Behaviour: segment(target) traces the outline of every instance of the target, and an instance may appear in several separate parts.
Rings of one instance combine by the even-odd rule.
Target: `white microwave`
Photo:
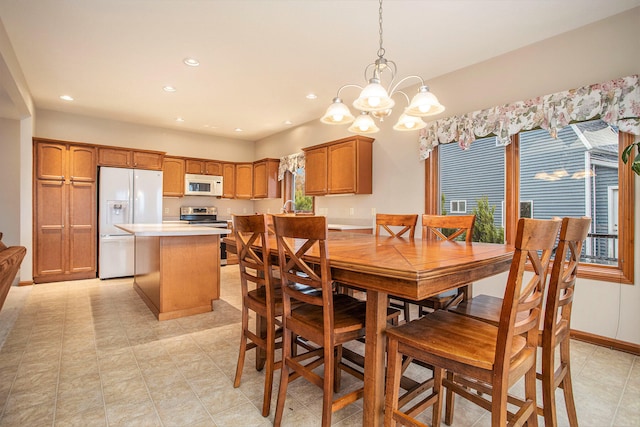
[[[185,174],[185,195],[217,196],[222,196],[223,192],[223,176],[191,174]]]

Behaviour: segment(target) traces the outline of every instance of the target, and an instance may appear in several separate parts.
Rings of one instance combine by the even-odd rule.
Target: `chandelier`
[[[443,112],[445,108],[429,90],[423,79],[416,75],[407,76],[395,83],[397,68],[395,62],[384,58],[383,37],[382,0],[379,0],[379,47],[376,60],[365,68],[364,76],[368,84],[364,87],[357,84],[346,84],[339,88],[337,94],[321,119],[321,122],[328,124],[351,124],[348,130],[355,133],[374,133],[380,131],[373,118],[377,118],[381,122],[390,115],[395,104],[393,96],[401,93],[408,105],[400,116],[393,128],[400,131],[409,131],[424,128],[426,124],[421,117],[431,116]],[[356,87],[361,90],[359,97],[353,102],[353,106],[361,112],[358,116],[354,117],[340,96],[342,89]],[[420,86],[416,95],[409,102],[409,96],[397,88],[404,82],[414,78],[420,80]],[[382,84],[382,74],[389,75],[387,89]],[[371,73],[370,78],[367,73]]]

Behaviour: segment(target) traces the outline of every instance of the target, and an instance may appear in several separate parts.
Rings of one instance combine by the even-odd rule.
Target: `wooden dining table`
[[[389,295],[407,298],[413,300],[420,300],[508,270],[510,266],[514,250],[513,246],[503,244],[475,243],[398,238],[379,237],[369,234],[338,232],[329,232],[327,241],[332,277],[334,281],[353,286],[366,291],[366,322],[364,376],[363,426],[382,426],[384,406],[385,362],[386,341],[384,332],[387,325],[387,308]],[[228,236],[225,241],[230,252],[235,252],[235,241]],[[274,256],[277,256],[275,236],[271,236],[271,246]],[[307,261],[313,263],[313,252]]]

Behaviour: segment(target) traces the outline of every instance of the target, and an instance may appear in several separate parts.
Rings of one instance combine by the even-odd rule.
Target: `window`
[[[450,202],[450,212],[453,213],[458,213],[462,214],[466,213],[466,201],[464,200],[455,200]]]
[[[293,206],[287,205],[286,207],[289,212],[314,212],[314,200],[313,196],[306,196],[304,192],[305,182],[305,168],[298,168],[295,174],[287,171],[285,174],[285,180],[284,203],[290,200],[293,201]]]
[[[475,141],[470,150],[461,150],[457,144],[447,144],[438,146],[439,188],[440,205],[433,213],[450,214],[476,214],[476,221],[474,229],[479,233],[474,232],[474,241],[493,242],[504,242],[502,203],[505,197],[504,188],[504,155],[502,150],[496,149],[495,138],[485,138]],[[444,208],[449,206],[449,212]]]
[[[521,201],[520,204],[520,218],[534,218],[533,213],[533,203],[532,199],[527,201]]]
[[[442,206],[451,206],[445,200],[469,200],[469,210],[477,211],[482,206],[478,201],[482,199],[489,201],[486,210],[493,213],[493,224],[504,231],[507,242],[513,242],[518,217],[547,218],[554,216],[588,216],[592,218],[592,228],[584,249],[580,276],[591,279],[633,284],[634,175],[629,166],[622,163],[619,154],[622,149],[634,141],[633,135],[620,132],[599,120],[569,125],[558,131],[557,139],[551,138],[547,130],[526,131],[512,137],[512,143],[505,148],[495,146],[495,138],[478,139],[464,152],[454,143],[437,146],[426,163],[426,213],[440,213]]]

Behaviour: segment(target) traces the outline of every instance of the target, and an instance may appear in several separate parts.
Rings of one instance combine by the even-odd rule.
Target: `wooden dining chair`
[[[422,217],[422,240],[432,239],[454,241],[462,239],[464,237],[463,241],[467,243],[472,243],[474,225],[476,219],[475,215],[432,215],[424,214]],[[421,316],[427,314],[426,309],[430,312],[437,310],[444,309],[456,305],[472,296],[472,284],[470,283],[460,287],[456,290],[450,291],[415,302],[419,309],[418,314]]]
[[[233,215],[233,226],[237,249],[242,295],[242,332],[236,372],[234,382],[234,387],[239,388],[247,350],[255,349],[257,354],[261,349],[266,355],[262,413],[264,417],[269,416],[274,372],[281,367],[281,361],[275,362],[275,354],[276,348],[281,347],[281,342],[276,341],[281,334],[281,323],[279,319],[283,312],[282,294],[279,281],[274,276],[270,254],[269,239],[264,237],[268,234],[268,220],[266,215]],[[249,328],[249,311],[253,311],[265,323],[266,335],[262,336],[260,331],[252,332]],[[257,252],[254,247],[261,248]]]
[[[282,369],[274,425],[280,426],[282,419],[289,381],[302,377],[323,389],[322,426],[331,425],[332,413],[359,399],[363,394],[363,387],[334,399],[334,393],[339,389],[341,369],[361,379],[363,375],[342,361],[342,345],[365,335],[365,303],[345,294],[334,293],[329,264],[329,256],[326,242],[328,234],[326,216],[275,216],[274,221],[283,294],[283,342]],[[318,347],[309,346],[294,354],[292,345],[295,336]],[[324,372],[322,376],[313,370],[324,364]],[[313,288],[317,292],[308,292]]]
[[[399,238],[407,238],[410,240],[414,240],[416,226],[418,218],[418,214],[376,214],[376,224],[375,235],[378,237]],[[410,321],[410,304],[405,300],[389,296],[389,308],[402,310],[405,322]]]
[[[579,263],[584,241],[589,231],[591,219],[587,217],[577,218],[564,217],[562,221],[558,244],[555,254],[549,284],[546,289],[546,301],[538,335],[538,345],[541,349],[541,371],[536,374],[542,385],[542,406],[538,408],[538,413],[544,416],[545,426],[557,426],[557,412],[555,398],[555,390],[559,387],[563,388],[564,398],[570,427],[578,427],[576,410],[573,395],[570,364],[570,323],[573,298]],[[494,324],[498,323],[502,299],[486,295],[479,295],[451,309],[453,313],[461,314]],[[453,419],[453,397],[448,395],[445,421]],[[559,366],[555,367],[556,357],[556,350],[559,346]]]
[[[549,262],[560,224],[560,220],[519,219],[513,258],[508,277],[498,326],[443,310],[439,310],[404,325],[387,329],[388,345],[388,361],[385,406],[385,425],[422,425],[414,417],[432,405],[433,410],[432,425],[440,426],[443,392],[443,385],[491,412],[491,426],[521,425],[526,422],[531,426],[537,426],[536,401],[536,366],[537,330],[543,297],[540,284],[546,280]],[[434,383],[431,393],[410,408],[398,408],[398,402],[403,356],[417,359],[434,367]],[[524,377],[524,398],[514,396],[508,393],[509,387]],[[524,281],[525,265],[528,260],[534,272],[528,281]],[[508,410],[507,401],[519,409],[514,413]]]

